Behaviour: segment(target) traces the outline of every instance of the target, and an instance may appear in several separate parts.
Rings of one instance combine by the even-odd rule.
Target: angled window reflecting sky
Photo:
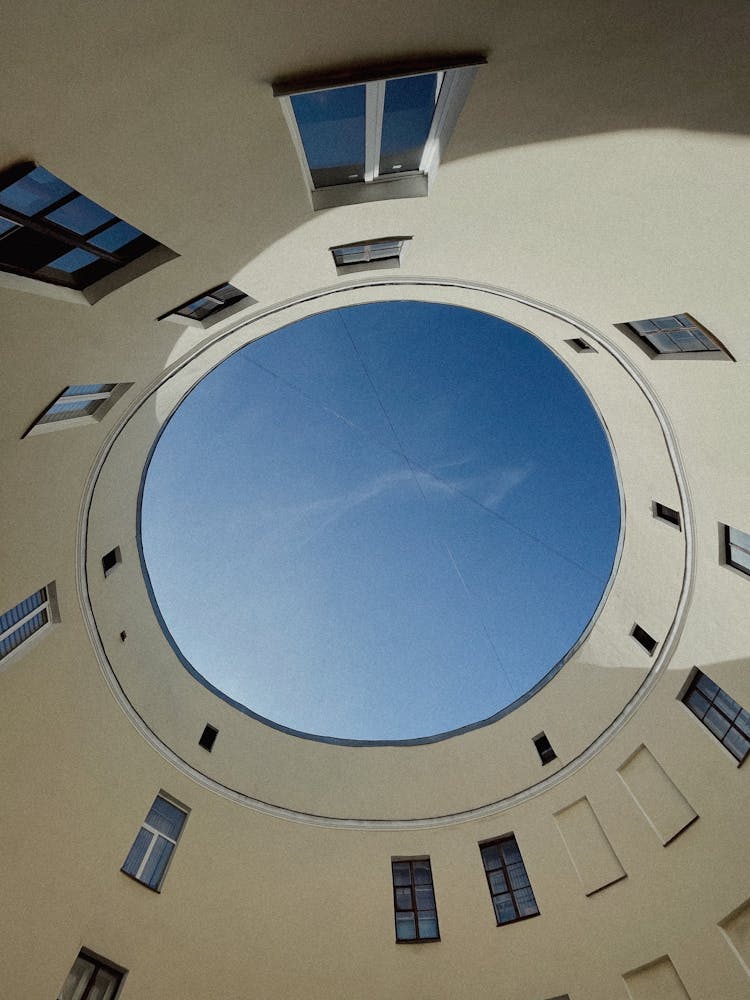
[[[265,718],[307,733],[351,739],[394,740],[429,736],[485,719],[527,692],[574,644],[596,608],[611,571],[619,532],[619,496],[607,438],[581,386],[558,359],[533,337],[509,324],[475,311],[419,302],[388,302],[327,311],[284,328],[233,355],[195,388],[169,422],[152,457],[144,489],[141,530],[144,556],[160,611],[183,654],[209,682]]]

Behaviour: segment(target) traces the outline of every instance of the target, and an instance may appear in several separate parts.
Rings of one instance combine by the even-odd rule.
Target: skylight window
[[[0,271],[46,283],[82,291],[155,250],[163,251],[149,266],[154,266],[175,255],[152,238],[76,190],[42,166],[27,161],[0,175]],[[93,302],[98,296],[86,297]]]
[[[348,244],[330,248],[338,273],[348,273],[364,270],[371,270],[381,268],[399,268],[405,246],[412,237],[390,237],[367,242]]]
[[[280,82],[274,86],[274,95],[280,98],[316,209],[385,198],[412,197],[428,194],[428,179],[435,170],[465,100],[478,65],[486,60],[476,55],[460,63],[426,66],[399,67],[389,71],[377,69],[335,79]]]
[[[654,358],[664,356],[677,357],[728,358],[732,361],[732,357],[715,336],[688,314],[674,315],[634,321],[623,324],[617,324],[617,328],[628,334]]]
[[[207,329],[215,323],[227,318],[248,305],[255,304],[255,300],[230,283],[226,282],[206,291],[159,317],[158,321],[166,320],[192,326],[197,326]]]
[[[26,432],[24,436],[90,423],[98,422],[133,383],[99,383],[68,386],[43,412]]]

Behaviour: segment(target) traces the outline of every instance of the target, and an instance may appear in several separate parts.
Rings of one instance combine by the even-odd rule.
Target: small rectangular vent
[[[669,507],[659,502],[653,501],[653,511],[654,517],[668,522],[679,528],[681,527],[681,519],[679,511]]]
[[[212,751],[218,733],[218,729],[208,724],[207,724],[204,729],[199,741],[200,746],[209,752]]]
[[[634,624],[631,634],[642,647],[646,650],[649,655],[652,655],[658,642],[641,627],[637,624]]]
[[[582,338],[579,337],[566,340],[566,343],[572,347],[577,353],[597,353],[595,348],[588,342]]]
[[[534,737],[533,740],[541,761],[543,765],[555,760],[557,756],[544,732],[542,732]]]

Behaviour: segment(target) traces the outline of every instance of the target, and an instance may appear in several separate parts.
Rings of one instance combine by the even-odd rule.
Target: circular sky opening
[[[326,738],[387,742],[425,738],[480,723],[509,707],[547,678],[578,640],[595,612],[612,572],[619,536],[620,497],[608,438],[583,388],[557,356],[527,332],[494,317],[470,309],[411,301],[396,301],[334,309],[291,324],[233,354],[196,385],[162,430],[145,475],[140,518],[143,559],[157,610],[188,668],[225,698],[280,727]]]

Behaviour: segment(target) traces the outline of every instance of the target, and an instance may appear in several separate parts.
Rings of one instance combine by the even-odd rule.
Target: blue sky
[[[304,732],[350,739],[407,739],[431,735],[484,719],[529,690],[576,641],[599,601],[612,565],[619,531],[619,498],[607,438],[581,387],[559,360],[529,334],[483,313],[426,303],[391,302],[327,311],[282,329],[233,355],[196,387],[168,423],[153,456],[145,484],[141,523],[144,555],[161,613],[184,655],[208,681],[264,717]]]

